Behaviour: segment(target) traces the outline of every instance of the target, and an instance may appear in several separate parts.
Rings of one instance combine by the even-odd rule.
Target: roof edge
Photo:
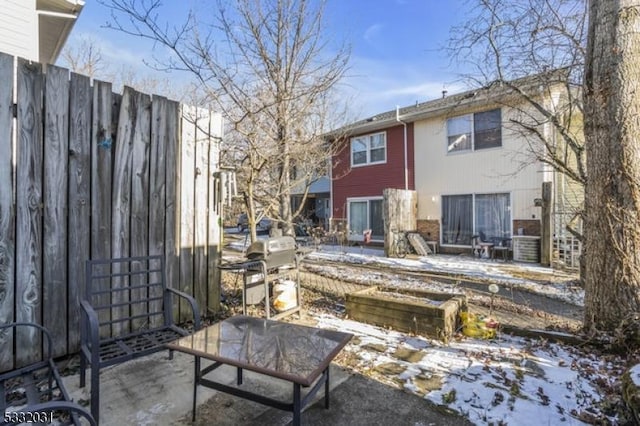
[[[475,105],[495,101],[506,96],[516,96],[515,88],[540,91],[540,83],[553,84],[566,84],[568,72],[567,68],[562,68],[542,73],[534,74],[510,81],[496,80],[482,87],[413,105],[383,112],[345,126],[328,133],[328,138],[335,138],[379,130],[390,127],[393,123],[402,124],[397,120],[396,113],[401,121],[409,123],[440,115],[444,112]]]

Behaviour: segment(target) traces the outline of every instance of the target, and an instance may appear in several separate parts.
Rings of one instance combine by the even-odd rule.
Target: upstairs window
[[[351,139],[351,166],[359,166],[384,163],[386,162],[386,133],[383,132],[374,134],[355,137]]]
[[[472,115],[466,115],[449,119],[447,123],[448,137],[448,152],[454,152],[470,150],[472,149]]]
[[[502,145],[501,136],[501,109],[495,109],[493,110],[474,114],[474,149],[476,150],[496,147],[500,147]]]
[[[455,152],[477,150],[502,146],[501,131],[501,109],[495,109],[489,111],[455,117],[447,120],[447,137],[448,135],[447,148],[447,152]]]

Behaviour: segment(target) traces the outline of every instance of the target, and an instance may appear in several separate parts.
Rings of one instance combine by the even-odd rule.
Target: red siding
[[[332,218],[346,218],[346,199],[352,197],[363,197],[382,196],[383,190],[387,188],[404,189],[405,184],[404,177],[404,127],[400,125],[382,130],[386,132],[387,154],[387,160],[385,164],[356,167],[350,168],[350,139],[344,141],[342,150],[333,157],[332,166],[332,191],[333,205]],[[408,123],[407,128],[407,146],[408,186],[409,190],[414,190],[414,146],[413,123]]]

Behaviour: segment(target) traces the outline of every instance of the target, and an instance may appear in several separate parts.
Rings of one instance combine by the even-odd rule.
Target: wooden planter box
[[[376,325],[444,340],[448,340],[452,336],[459,324],[459,311],[467,311],[466,296],[407,289],[399,289],[383,287],[373,287],[346,295],[346,312],[349,318],[359,321]]]

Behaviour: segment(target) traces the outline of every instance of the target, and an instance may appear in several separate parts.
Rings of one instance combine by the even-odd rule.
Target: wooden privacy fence
[[[221,238],[218,160],[222,121],[219,115],[125,88],[122,95],[114,94],[110,83],[98,81],[49,65],[44,73],[42,65],[0,53],[0,322],[25,321],[45,325],[53,334],[55,357],[77,352],[79,345],[79,304],[85,289],[85,260],[161,254],[165,254],[168,285],[195,296],[203,314],[219,309],[219,274],[217,268]],[[41,358],[42,343],[38,334],[0,335],[0,372]],[[177,305],[174,315],[188,314],[187,307]]]
[[[397,232],[417,230],[417,191],[388,188],[383,190],[383,207],[384,239],[385,256],[397,256],[394,245]]]

